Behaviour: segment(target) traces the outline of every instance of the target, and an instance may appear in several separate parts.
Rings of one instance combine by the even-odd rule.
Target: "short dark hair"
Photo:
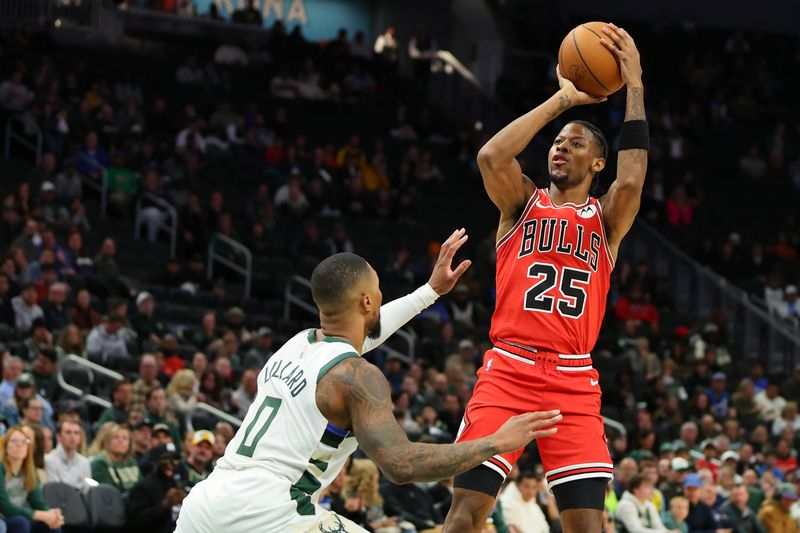
[[[537,481],[541,479],[537,476],[535,472],[531,470],[523,470],[519,475],[516,482],[520,483],[526,479],[532,479],[537,480]]]
[[[114,383],[111,388],[112,395],[116,393],[122,385],[131,384],[130,380],[126,378],[124,378]]]
[[[640,474],[635,474],[637,475],[632,476],[628,484],[628,488],[631,492],[638,488],[643,484],[648,483],[652,483],[650,479]]]
[[[370,270],[370,265],[364,258],[352,253],[339,253],[329,257],[318,264],[312,272],[311,281],[312,298],[321,311],[333,313],[341,311],[340,306],[345,302],[351,288],[359,282]]]
[[[572,120],[567,124],[577,124],[582,126],[591,132],[594,137],[597,144],[601,151],[601,155],[603,158],[607,158],[609,149],[608,143],[603,133],[597,126],[587,121],[581,120]]]

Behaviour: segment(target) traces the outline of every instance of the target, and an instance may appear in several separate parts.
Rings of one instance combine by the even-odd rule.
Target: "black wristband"
[[[648,122],[645,120],[633,120],[626,121],[622,124],[618,150],[625,150],[636,149],[649,150],[649,133]]]

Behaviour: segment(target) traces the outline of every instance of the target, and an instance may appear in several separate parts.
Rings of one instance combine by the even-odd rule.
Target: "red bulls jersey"
[[[496,289],[496,304],[489,336],[496,347],[520,354],[520,347],[536,348],[540,351],[568,355],[589,354],[595,345],[603,319],[613,262],[605,234],[600,203],[595,197],[580,205],[570,204],[554,205],[546,189],[536,189],[516,224],[497,242]]]

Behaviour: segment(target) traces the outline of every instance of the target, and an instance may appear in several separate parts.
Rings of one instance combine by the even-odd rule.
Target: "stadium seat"
[[[59,482],[48,483],[43,486],[43,496],[46,504],[51,508],[58,508],[62,510],[66,526],[79,527],[85,527],[89,525],[89,515],[85,504],[78,489],[65,483]]]
[[[122,495],[117,489],[110,485],[102,484],[98,486],[89,488],[84,494],[84,499],[88,513],[91,528],[121,528],[125,526],[127,517],[125,503]]]

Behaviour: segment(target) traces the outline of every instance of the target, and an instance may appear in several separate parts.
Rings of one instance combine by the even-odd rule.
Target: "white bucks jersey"
[[[266,483],[275,478],[290,481],[289,497],[296,502],[298,514],[312,516],[315,512],[313,502],[317,501],[322,488],[328,486],[338,474],[347,458],[355,451],[357,444],[353,435],[334,426],[320,413],[316,401],[317,382],[334,366],[346,358],[360,357],[348,342],[328,337],[316,342],[316,330],[302,332],[293,337],[273,355],[258,375],[258,392],[240,428],[228,445],[224,455],[218,462],[218,468],[248,471],[252,475],[264,474]]]

